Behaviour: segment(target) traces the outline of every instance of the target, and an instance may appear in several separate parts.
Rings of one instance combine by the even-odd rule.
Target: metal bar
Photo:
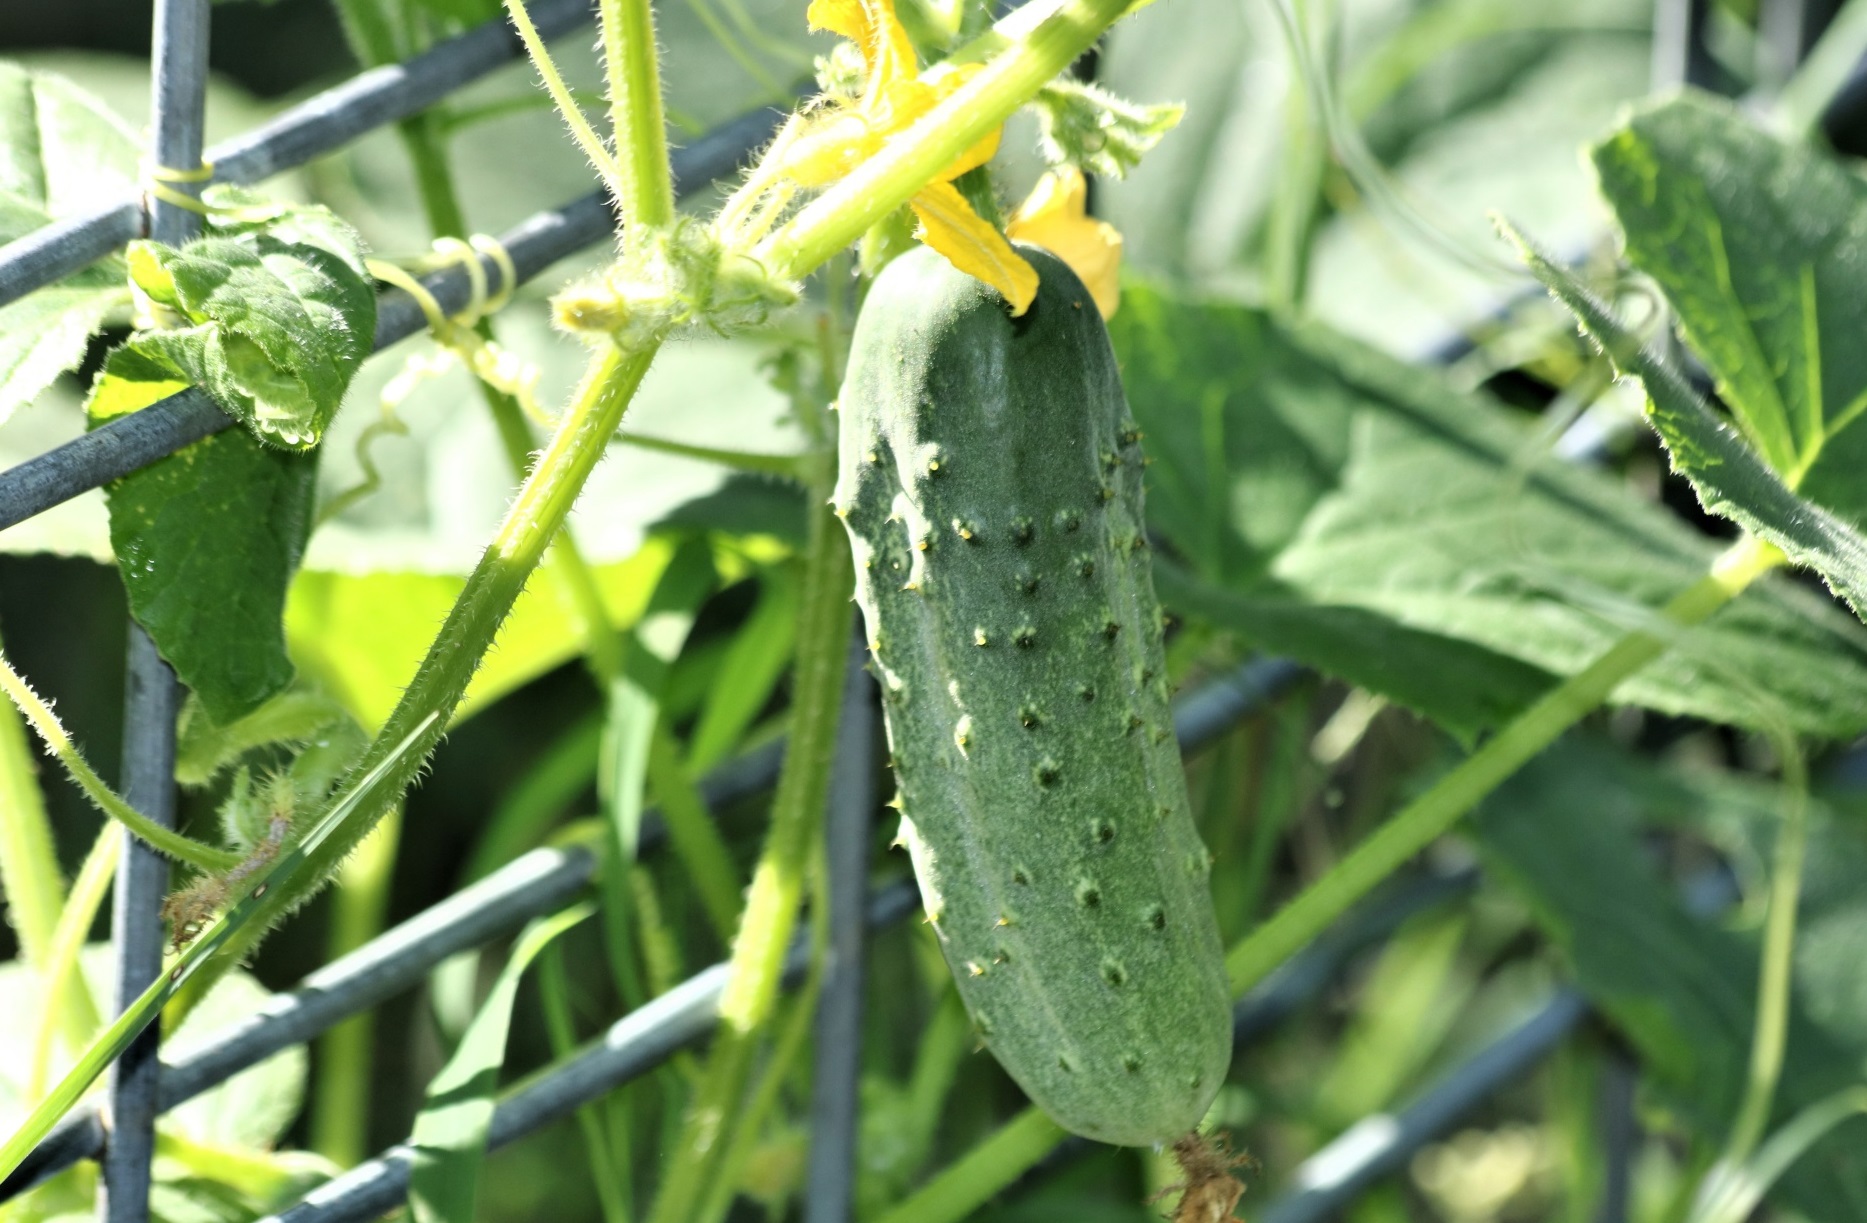
[[[1708,88],[1714,87],[1720,74],[1708,51],[1705,36],[1710,0],[1657,0],[1654,10],[1653,45],[1651,68],[1651,90],[1656,93],[1686,85]]]
[[[815,1026],[808,1165],[804,1209],[805,1223],[848,1223],[853,1217],[859,1107],[866,931],[865,911],[875,790],[875,691],[866,666],[866,647],[859,632],[851,641],[828,804],[826,862],[829,884],[829,948]]]
[[[1258,1223],[1322,1223],[1347,1206],[1369,1185],[1403,1166],[1419,1150],[1451,1129],[1476,1106],[1549,1055],[1589,1012],[1585,998],[1573,989],[1560,990],[1539,1012],[1453,1070],[1399,1114],[1379,1113],[1363,1118],[1298,1168],[1293,1179],[1295,1189],[1257,1214]]]
[[[257,128],[207,150],[206,160],[214,166],[214,181],[248,185],[303,164],[375,128],[407,117],[438,103],[452,91],[525,54],[515,32],[502,17],[437,44],[405,63],[369,70],[298,105]],[[0,307],[83,268],[144,234],[144,204],[140,198],[120,201],[50,224],[0,248]],[[551,40],[591,20],[590,0],[533,0],[529,10],[543,37]]]
[[[488,1147],[495,1150],[571,1112],[660,1064],[678,1050],[706,1038],[716,1025],[719,999],[729,974],[729,965],[720,962],[618,1020],[595,1045],[504,1095],[494,1113]],[[405,1196],[412,1153],[403,1143],[324,1184],[286,1211],[262,1223],[340,1223],[372,1219],[399,1205]],[[868,920],[873,929],[892,925],[920,907],[918,894],[912,883],[901,882],[879,891],[870,902]],[[802,977],[808,961],[808,941],[800,936],[787,957],[784,981],[792,986]]]
[[[158,1115],[159,1025],[151,1024],[111,1066],[107,1083],[106,1130],[97,1215],[104,1223],[142,1223],[146,1219],[155,1122]],[[176,721],[180,706],[179,683],[145,632],[130,624],[125,698],[122,791],[127,802],[152,820],[171,828],[175,821],[174,758]],[[164,934],[160,911],[169,881],[168,860],[126,830],[121,833],[125,843],[112,900],[113,1013],[126,1010],[161,972]]]
[[[305,1042],[348,1015],[375,1005],[418,981],[439,961],[483,942],[527,918],[555,908],[584,884],[594,865],[583,851],[537,850],[518,859],[306,978],[294,992],[276,998],[251,1019],[210,1037],[208,1042],[161,1073],[161,1107],[171,1108],[290,1045]],[[1195,751],[1224,728],[1220,718],[1243,719],[1262,709],[1303,672],[1269,660],[1250,663],[1183,699],[1175,717],[1184,752]],[[103,1131],[94,1104],[75,1109],[0,1186],[2,1203],[103,1149]],[[700,783],[704,799],[715,808],[769,788],[776,779],[785,746],[780,739],[721,764]],[[1292,990],[1294,968],[1287,965],[1260,990]],[[644,851],[660,841],[660,827],[651,814],[644,827]],[[1224,699],[1205,693],[1220,688]],[[1300,954],[1291,965],[1309,962]]]
[[[235,423],[200,388],[190,388],[0,473],[0,531],[146,465]],[[614,222],[603,193],[594,193],[557,209],[538,213],[501,235],[522,284],[564,257],[612,235]],[[673,154],[677,189],[686,193],[733,171],[746,154],[770,137],[781,114],[766,107],[730,121]],[[419,307],[405,293],[393,289],[380,297],[375,346],[378,351],[425,328]],[[464,269],[456,267],[422,279],[445,310],[456,311],[468,305],[472,282]],[[499,288],[502,272],[490,259],[482,259],[490,288]]]
[[[165,1111],[199,1095],[292,1045],[304,1043],[349,1015],[374,1006],[420,981],[439,961],[518,927],[524,920],[560,908],[587,885],[595,871],[595,855],[580,849],[535,849],[308,976],[292,991],[272,997],[257,1013],[210,1036],[160,1068],[159,1105]],[[104,1149],[104,1135],[95,1104],[85,1104],[71,1112],[0,1187],[1,1203]]]
[[[107,1137],[95,1210],[101,1223],[147,1223],[156,1120],[159,1115],[160,1024],[151,1024],[124,1050],[107,1075],[105,1114]],[[158,824],[173,828],[177,812],[174,767],[181,687],[146,631],[133,622],[129,625],[121,780],[125,800]],[[156,0],[152,36],[152,156],[157,166],[188,172],[201,166],[210,22],[209,0]],[[113,891],[112,923],[114,1014],[125,1011],[161,973],[164,933],[161,910],[169,881],[168,859],[124,830],[124,851]],[[177,246],[199,234],[200,216],[175,202],[157,200],[150,216],[155,241]]]
[[[1641,1128],[1636,1109],[1638,1065],[1624,1050],[1616,1049],[1608,1054],[1601,1074],[1601,1134],[1604,1170],[1600,1201],[1593,1217],[1594,1223],[1627,1223],[1630,1213],[1633,1162],[1641,1146]]]

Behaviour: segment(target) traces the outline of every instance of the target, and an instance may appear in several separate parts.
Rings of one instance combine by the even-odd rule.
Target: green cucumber
[[[902,804],[902,834],[959,991],[986,1045],[1027,1094],[1065,1128],[1103,1142],[1138,1146],[1174,1140],[1198,1124],[1226,1074],[1231,1048],[1229,990],[1207,881],[1209,859],[1192,821],[1168,703],[1159,609],[1153,590],[1142,511],[1142,454],[1106,332],[1088,291],[1061,260],[1026,246],[1041,287],[1027,314],[1013,319],[1002,296],[923,247],[894,260],[876,280],[860,312],[840,406],[840,469],[834,504],[848,527]]]

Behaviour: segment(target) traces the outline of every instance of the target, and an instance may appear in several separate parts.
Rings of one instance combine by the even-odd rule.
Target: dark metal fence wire
[[[555,910],[589,884],[595,861],[585,849],[536,850],[332,963],[171,1065],[133,1051],[114,1072],[105,1114],[93,1103],[76,1109],[0,1187],[1,1203],[86,1157],[104,1160],[103,1218],[113,1223],[145,1220],[154,1117],[268,1057],[416,984],[441,960],[506,933],[528,918]],[[154,44],[156,161],[177,169],[212,162],[215,182],[255,183],[424,109],[523,53],[508,24],[496,20],[442,42],[406,63],[366,71],[246,134],[203,152],[200,129],[209,0],[158,0]],[[1292,1192],[1262,1217],[1280,1223],[1327,1219],[1555,1047],[1587,1012],[1582,999],[1564,989],[1528,1020],[1454,1070],[1399,1115],[1366,1119],[1302,1167]],[[491,1144],[501,1147],[640,1075],[711,1032],[726,965],[712,967],[618,1021],[596,1042],[503,1095],[495,1115]],[[189,390],[0,473],[0,531],[234,424],[205,394]],[[1410,915],[1469,889],[1472,873],[1404,877],[1305,949],[1238,1005],[1234,1024],[1241,1047],[1258,1040],[1317,995],[1355,953],[1384,939]],[[825,987],[813,1122],[817,1132],[807,1196],[810,1223],[848,1220],[852,1195],[861,974],[833,966]],[[89,265],[137,237],[186,241],[196,217],[170,205],[131,198],[52,224],[0,249],[0,306]],[[132,634],[123,783],[131,801],[153,816],[171,805],[175,679],[137,630]],[[1287,660],[1260,660],[1191,693],[1175,710],[1181,748],[1190,753],[1263,708],[1308,674]],[[603,195],[598,192],[528,219],[502,236],[521,282],[612,233],[614,218]],[[397,1206],[406,1190],[408,1151],[398,1146],[321,1187],[280,1217],[301,1223],[367,1219]],[[833,948],[847,968],[859,967],[863,931],[896,922],[918,905],[911,883],[893,883],[858,906],[868,865],[852,853],[833,864]],[[851,682],[833,789],[833,818],[844,835],[855,833],[871,813],[873,706],[861,680]],[[772,134],[779,113],[765,108],[729,122],[673,155],[677,187],[684,193],[729,173]],[[163,883],[127,864],[115,904],[119,991],[140,989]],[[1703,75],[1703,0],[1659,0],[1655,74],[1673,80]],[[769,787],[783,754],[779,742],[723,766],[702,782],[713,806]],[[391,290],[380,299],[377,350],[424,329],[425,319],[408,295]],[[1867,60],[1823,116],[1830,139],[1867,119]],[[1796,31],[1788,63],[1808,48],[1816,0],[1764,0],[1775,28]],[[589,22],[589,0],[532,0],[532,17],[548,39]],[[423,278],[445,311],[465,307],[470,279],[458,266]],[[1030,1176],[1061,1166],[1089,1144],[1067,1143]],[[1455,360],[1467,347],[1454,339],[1430,351],[1437,361]],[[801,941],[790,954],[788,981],[801,976],[806,958]],[[489,285],[501,288],[500,269],[486,260]],[[660,840],[651,823],[643,849]]]

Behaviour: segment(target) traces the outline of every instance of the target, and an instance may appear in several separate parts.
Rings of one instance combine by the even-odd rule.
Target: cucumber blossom
[[[996,292],[923,247],[893,261],[873,285],[856,326],[840,409],[840,470],[834,503],[849,532],[903,809],[902,829],[929,913],[963,998],[986,1045],[1030,1097],[1066,1128],[1104,1142],[1138,1146],[1171,1140],[1196,1126],[1224,1078],[1232,1048],[1228,986],[1207,881],[1209,860],[1192,821],[1169,709],[1158,602],[1154,597],[1142,512],[1142,454],[1106,332],[1088,291],[1064,263],[1035,248],[1022,249],[1041,277],[1036,301],[1017,319]]]

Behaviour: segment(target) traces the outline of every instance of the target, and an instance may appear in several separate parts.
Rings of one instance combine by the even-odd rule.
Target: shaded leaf
[[[419,1223],[470,1223],[493,1113],[500,1069],[504,1065],[511,1014],[521,976],[534,958],[559,935],[593,913],[591,905],[581,905],[530,923],[521,935],[507,963],[449,1061],[430,1083],[422,1110],[416,1118],[410,1139],[412,1154],[408,1196],[409,1213]]]
[[[1559,675],[1574,674],[1634,626],[1651,627],[1652,610],[1704,575],[1715,546],[1598,472],[1572,467],[1541,451],[1527,425],[1486,397],[1455,392],[1435,373],[1410,367],[1319,327],[1285,332],[1263,314],[1239,306],[1189,303],[1136,286],[1111,324],[1133,410],[1148,436],[1150,524],[1173,544],[1190,572],[1159,566],[1165,601],[1409,706],[1467,736],[1510,715]],[[1786,720],[1808,732],[1842,737],[1867,725],[1867,635],[1822,600],[1779,581],[1749,591],[1616,691],[1615,700],[1747,726]]]
[[[287,586],[310,533],[317,455],[271,450],[242,429],[227,429],[108,485],[111,541],[133,615],[216,722],[228,723],[250,712],[291,681],[293,673],[282,624]],[[109,356],[87,407],[92,422],[100,424],[187,388],[200,372],[200,349],[186,333],[155,332],[132,340]]]
[[[1580,986],[1638,1049],[1643,1070],[1678,1113],[1712,1144],[1723,1142],[1743,1093],[1753,1023],[1758,953],[1755,941],[1690,915],[1650,865],[1637,836],[1651,801],[1669,799],[1674,807],[1703,802],[1703,793],[1625,757],[1610,763],[1608,749],[1564,743],[1531,764],[1500,789],[1474,827],[1489,864],[1529,903],[1537,921],[1570,961]],[[1815,1219],[1857,1219],[1867,1198],[1867,1123],[1855,1122],[1834,1133],[1785,1176],[1775,1194]],[[1804,1004],[1792,1009],[1785,1061],[1772,1115],[1772,1128],[1859,1076],[1863,1049],[1842,1032],[1817,1023]]]
[[[1580,321],[1583,328],[1625,373],[1639,377],[1648,395],[1647,418],[1664,441],[1673,469],[1691,482],[1707,512],[1736,522],[1779,547],[1792,562],[1812,568],[1861,616],[1867,619],[1867,538],[1846,521],[1797,495],[1729,423],[1712,410],[1690,385],[1616,318],[1607,305],[1519,233],[1504,226],[1534,273]]]
[[[354,573],[302,572],[291,586],[286,608],[286,629],[293,656],[372,731],[387,718],[465,582],[461,575],[400,572]],[[460,721],[522,684],[576,656],[582,650],[582,627],[566,584],[548,561],[535,573],[501,628],[497,648],[486,655],[453,719]],[[656,537],[628,560],[595,568],[613,625],[634,625],[674,551],[669,541]]]
[[[1788,143],[1757,128],[1728,103],[1689,93],[1642,112],[1591,152],[1601,188],[1620,222],[1628,260],[1661,285],[1691,346],[1714,377],[1720,398],[1730,407],[1746,438],[1790,488],[1855,526],[1867,525],[1867,428],[1856,427],[1867,404],[1867,294],[1867,179],[1804,143]]]

